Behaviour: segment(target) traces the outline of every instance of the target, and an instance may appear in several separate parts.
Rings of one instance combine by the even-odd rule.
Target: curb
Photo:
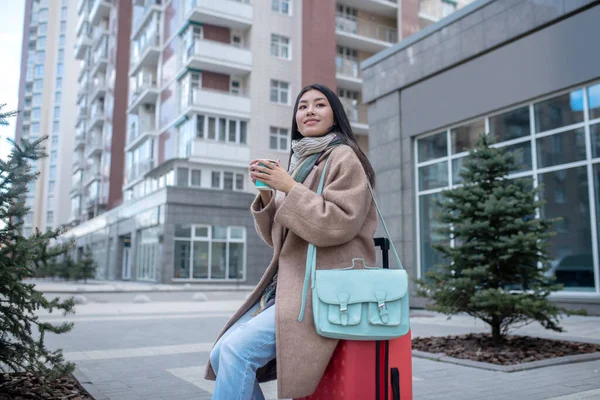
[[[105,395],[100,392],[93,384],[90,379],[77,368],[71,373],[73,376],[79,383],[88,394],[91,397],[96,400],[108,400],[109,398]]]
[[[483,362],[461,359],[447,356],[443,353],[432,353],[416,350],[412,350],[413,357],[435,361],[443,362],[481,369],[507,373],[523,371],[553,366],[591,361],[600,360],[600,352],[591,353],[554,358],[507,366],[499,365]]]

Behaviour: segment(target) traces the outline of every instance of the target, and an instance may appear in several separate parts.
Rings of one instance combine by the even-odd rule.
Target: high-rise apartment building
[[[73,168],[72,221],[78,224],[67,233],[76,238],[80,249],[89,245],[98,263],[98,278],[177,282],[195,280],[256,284],[269,260],[270,252],[257,236],[248,209],[255,192],[246,169],[253,158],[280,158],[286,164],[290,146],[290,128],[295,94],[307,83],[321,82],[338,91],[361,146],[368,150],[368,126],[366,109],[362,104],[360,62],[457,7],[453,1],[381,0],[211,0],[136,0],[130,1],[80,0],[77,7],[78,15],[76,57],[82,60],[78,94],[76,156],[80,163]]]
[[[21,64],[21,74],[19,90],[19,107],[15,136],[17,143],[22,139],[34,140],[44,136],[48,136],[45,146],[48,157],[38,161],[32,165],[32,170],[40,173],[38,179],[30,184],[26,204],[31,209],[25,218],[23,230],[25,235],[30,235],[34,229],[44,230],[57,227],[67,223],[69,216],[69,209],[61,205],[69,203],[69,198],[74,122],[73,110],[74,98],[77,88],[75,80],[67,78],[78,73],[79,67],[71,55],[71,50],[75,40],[74,21],[76,13],[74,0],[51,1],[45,0],[26,0],[25,5],[25,12]]]

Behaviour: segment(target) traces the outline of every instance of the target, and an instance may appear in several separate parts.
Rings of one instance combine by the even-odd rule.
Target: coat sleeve
[[[251,205],[251,212],[254,219],[255,227],[258,234],[261,238],[269,247],[273,247],[273,244],[271,232],[276,210],[275,201],[275,193],[274,193],[269,203],[264,207],[259,193]]]
[[[360,161],[352,149],[346,146],[341,146],[330,154],[331,159],[326,174],[323,192],[321,196],[301,184],[296,184],[279,207],[275,216],[275,221],[281,224],[302,238],[318,247],[325,247],[338,245],[346,243],[353,239],[359,232],[366,218],[371,206],[372,198],[368,189],[366,175]],[[321,179],[319,174],[317,181]]]

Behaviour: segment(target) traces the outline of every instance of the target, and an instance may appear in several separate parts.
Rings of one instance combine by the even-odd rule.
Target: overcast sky
[[[8,103],[2,111],[9,111],[17,109],[18,103],[18,94],[20,74],[21,48],[23,24],[23,17],[25,6],[25,0],[12,0],[10,1],[2,1],[2,5],[0,8],[0,104]],[[10,146],[6,140],[7,137],[14,138],[16,121],[15,117],[9,119],[10,126],[0,126],[0,158],[5,159],[10,151]]]

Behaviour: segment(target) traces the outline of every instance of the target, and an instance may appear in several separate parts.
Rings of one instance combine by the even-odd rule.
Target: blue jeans
[[[260,305],[257,303],[227,330],[216,344],[210,354],[210,361],[216,375],[216,381],[212,400],[243,400],[248,399],[263,400],[264,396],[261,390],[256,377],[257,369],[265,365],[276,357],[275,330],[275,305],[270,307],[254,317],[252,315]]]

